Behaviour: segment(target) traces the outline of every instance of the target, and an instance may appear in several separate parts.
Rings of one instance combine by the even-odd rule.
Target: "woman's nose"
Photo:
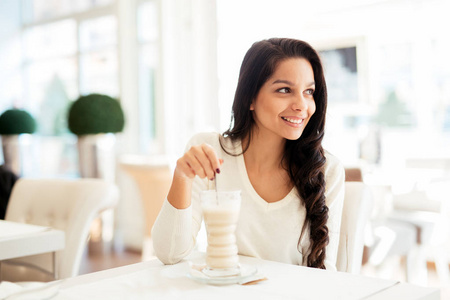
[[[302,96],[304,95],[297,95],[295,98],[295,100],[292,105],[293,110],[300,111],[302,111],[307,110],[308,106],[307,100]]]

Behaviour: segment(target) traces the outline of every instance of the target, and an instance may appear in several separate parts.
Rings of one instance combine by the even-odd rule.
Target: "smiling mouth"
[[[293,119],[284,117],[280,117],[284,120],[290,123],[295,124],[301,124],[303,121],[303,119]]]

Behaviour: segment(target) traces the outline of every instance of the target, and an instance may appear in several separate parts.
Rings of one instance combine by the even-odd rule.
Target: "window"
[[[27,24],[45,21],[78,13],[113,4],[114,0],[79,0],[75,1],[71,0],[22,0],[24,9],[22,11],[24,23]]]
[[[26,175],[77,175],[76,137],[68,132],[67,125],[67,111],[70,105],[78,96],[93,93],[102,93],[119,98],[127,116],[127,131],[122,134],[126,152],[158,153],[162,152],[163,137],[158,125],[157,114],[158,105],[156,101],[158,87],[161,83],[160,77],[160,10],[161,0],[122,1],[112,0],[23,0],[19,2],[9,0],[0,4],[1,12],[14,11],[14,28],[4,28],[15,34],[9,34],[0,43],[0,110],[5,110],[13,106],[27,109],[38,121],[38,131],[33,137],[33,152],[29,160],[33,165],[27,169]]]
[[[72,101],[80,95],[97,92],[119,97],[118,29],[117,18],[112,0],[94,1],[90,0],[76,1],[22,0],[21,12],[22,20],[20,35],[22,51],[18,51],[19,55],[16,70],[21,75],[17,77],[22,90],[15,104],[28,110],[34,115],[38,123],[38,132],[33,137],[35,146],[27,159],[32,164],[25,170],[25,175],[58,175],[72,176],[77,174],[75,137],[67,130],[67,111]]]

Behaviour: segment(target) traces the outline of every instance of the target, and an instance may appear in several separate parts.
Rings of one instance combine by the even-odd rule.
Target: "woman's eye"
[[[307,93],[305,94],[312,95],[314,94],[314,90],[313,89],[309,89],[305,91]]]
[[[290,89],[288,88],[282,88],[277,90],[279,91],[277,92],[284,93],[289,93],[290,91]]]

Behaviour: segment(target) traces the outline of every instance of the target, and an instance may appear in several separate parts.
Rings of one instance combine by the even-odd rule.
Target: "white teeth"
[[[296,120],[284,117],[281,118],[291,123],[298,124],[302,123],[303,120],[302,119],[298,119]]]

